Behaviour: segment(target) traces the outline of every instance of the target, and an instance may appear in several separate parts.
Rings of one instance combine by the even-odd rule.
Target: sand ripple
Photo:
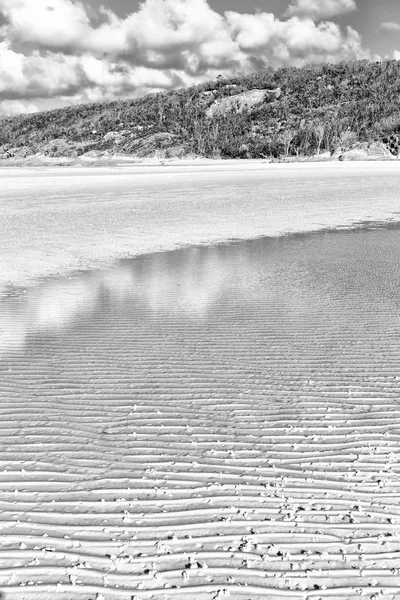
[[[395,598],[400,597],[400,372],[399,284],[394,276],[400,257],[399,231],[379,231],[313,235],[209,249],[173,252],[161,257],[146,257],[120,267],[107,287],[108,275],[82,275],[87,291],[82,307],[71,313],[61,327],[38,326],[38,297],[42,308],[46,294],[53,311],[59,281],[25,299],[9,297],[0,306],[10,323],[24,318],[24,345],[7,345],[0,361],[0,587],[6,599],[168,599]],[[189,261],[194,289],[180,287]],[[187,303],[201,280],[202,303]],[[227,278],[216,277],[216,265],[224,265]],[[116,285],[119,272],[124,285]]]

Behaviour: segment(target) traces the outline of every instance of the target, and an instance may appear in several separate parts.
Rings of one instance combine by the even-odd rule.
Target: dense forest
[[[115,154],[121,155],[178,157],[194,155],[213,157],[293,157],[340,152],[378,142],[393,155],[399,154],[400,124],[400,61],[371,62],[364,60],[354,62],[272,70],[228,78],[219,77],[214,81],[194,87],[163,93],[150,94],[139,99],[87,104],[28,115],[0,119],[0,157],[5,158],[42,154],[55,157],[66,156],[73,158],[86,154],[96,156]]]

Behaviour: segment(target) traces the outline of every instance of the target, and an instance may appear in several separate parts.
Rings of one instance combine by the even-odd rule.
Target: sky
[[[295,66],[367,58],[373,60],[400,59],[400,0],[234,0],[0,0],[0,115],[27,113],[86,102],[138,97],[150,92],[163,91],[200,83],[222,75],[242,74],[270,67]]]

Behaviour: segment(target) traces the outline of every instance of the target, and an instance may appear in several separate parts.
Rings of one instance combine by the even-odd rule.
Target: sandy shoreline
[[[400,258],[399,230],[326,233],[182,250],[139,257],[103,274],[87,273],[70,280],[51,280],[18,296],[1,300],[0,313],[11,325],[9,334],[18,336],[17,322],[25,322],[25,340],[0,356],[0,514],[0,589],[6,600],[132,600],[220,600],[360,598],[394,600],[399,596],[400,516],[400,477],[398,454],[400,323],[397,271]]]
[[[0,169],[0,286],[30,284],[45,277],[63,275],[75,270],[97,268],[109,264],[115,259],[196,244],[210,244],[237,239],[247,239],[328,228],[352,226],[356,222],[398,220],[400,213],[397,190],[399,177],[398,165],[391,163],[342,163],[270,164],[257,161],[196,161],[195,164],[145,165],[109,168],[68,168]],[[303,198],[307,198],[307,208],[302,210]]]
[[[400,324],[400,229],[356,227],[361,222],[387,223],[399,221],[399,172],[395,164],[248,165],[246,171],[232,165],[88,169],[0,170],[0,593],[3,600],[216,600],[342,599],[396,600],[400,593],[400,470],[399,466]],[[215,245],[233,238],[254,240]],[[137,258],[112,263],[131,254]]]

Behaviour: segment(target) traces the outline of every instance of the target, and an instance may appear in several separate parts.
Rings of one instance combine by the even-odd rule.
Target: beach
[[[398,599],[400,592],[400,470],[398,465],[399,419],[400,294],[398,276],[400,249],[398,165],[391,163],[354,163],[286,165],[238,161],[224,164],[154,165],[123,168],[0,170],[0,441],[2,448],[0,471],[0,591],[2,599],[127,600],[321,598]]]
[[[98,268],[112,263],[115,259],[198,244],[212,244],[238,239],[248,239],[329,228],[348,227],[364,222],[397,220],[400,213],[398,198],[398,163],[342,163],[272,164],[261,161],[198,161],[186,164],[174,163],[163,166],[154,164],[115,168],[70,168],[0,169],[0,286],[29,284],[49,276],[65,275],[78,270]]]

